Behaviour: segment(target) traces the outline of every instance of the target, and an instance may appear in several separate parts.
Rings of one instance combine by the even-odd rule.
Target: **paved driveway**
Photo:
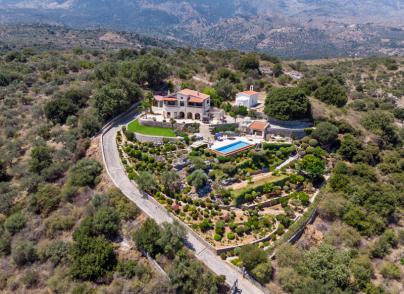
[[[146,214],[160,224],[164,222],[173,222],[173,218],[168,214],[164,207],[160,206],[150,199],[144,197],[142,193],[137,188],[128,178],[121,163],[116,142],[116,135],[118,130],[132,120],[135,116],[137,112],[133,111],[132,112],[116,120],[104,128],[101,137],[103,157],[106,170],[115,185]],[[232,285],[238,279],[238,285],[243,293],[254,294],[265,293],[262,289],[249,280],[245,278],[235,269],[230,265],[224,261],[212,251],[200,240],[192,234],[188,232],[187,236],[187,240],[190,246],[195,252],[195,256],[216,274],[225,276],[227,284]]]

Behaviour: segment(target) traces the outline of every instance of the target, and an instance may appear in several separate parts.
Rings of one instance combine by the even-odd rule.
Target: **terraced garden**
[[[275,170],[276,167],[298,151],[296,145],[263,143],[260,147],[229,157],[218,156],[204,148],[192,149],[183,142],[168,142],[158,145],[128,140],[124,134],[119,133],[117,140],[122,160],[129,178],[135,181],[140,189],[151,195],[161,204],[200,235],[214,247],[221,250],[230,250],[238,246],[256,242],[262,247],[269,246],[287,231],[288,227],[296,221],[309,207],[316,189],[313,185],[313,178],[302,170],[300,161],[293,162],[280,170]],[[240,189],[232,189],[238,185]]]

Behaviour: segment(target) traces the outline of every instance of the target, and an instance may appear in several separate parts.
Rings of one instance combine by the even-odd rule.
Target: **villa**
[[[236,100],[235,105],[238,106],[244,106],[249,109],[257,105],[258,103],[258,97],[259,93],[255,91],[254,90],[253,86],[251,86],[249,91],[245,91],[241,92],[236,95]]]
[[[170,93],[166,96],[154,96],[153,112],[157,113],[161,113],[166,120],[171,118],[178,119],[205,120],[209,120],[210,102],[210,96],[197,91],[192,90],[188,89],[183,89],[174,94],[170,94]]]

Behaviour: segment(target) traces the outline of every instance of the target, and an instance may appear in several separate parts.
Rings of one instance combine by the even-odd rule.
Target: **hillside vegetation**
[[[308,118],[314,120],[317,128],[303,140],[307,169],[315,174],[315,158],[329,154],[334,165],[328,184],[322,189],[318,220],[296,246],[284,245],[277,249],[273,272],[261,251],[243,249],[240,257],[255,270],[255,277],[273,278],[268,287],[291,293],[399,293],[403,291],[403,214],[404,176],[403,130],[404,62],[403,58],[371,58],[311,65],[300,62],[286,62],[272,56],[226,51],[193,50],[187,49],[99,50],[77,49],[56,51],[28,49],[3,51],[0,56],[0,275],[0,290],[7,292],[45,291],[80,293],[95,291],[114,293],[128,292],[155,293],[219,293],[225,290],[222,277],[216,277],[194,259],[183,246],[184,232],[173,224],[161,228],[149,220],[145,221],[140,211],[109,183],[100,162],[97,135],[103,124],[153,91],[181,88],[193,88],[210,94],[214,105],[222,108],[234,117],[246,111],[228,104],[237,92],[254,85],[258,91],[267,92],[266,113],[280,119]],[[171,280],[166,282],[137,250],[146,250],[160,261]],[[298,81],[285,74],[293,69],[303,73],[305,77]],[[272,67],[275,76],[263,75],[259,66]],[[256,267],[257,259],[265,260],[265,267]],[[295,105],[284,103],[296,96]],[[253,117],[258,115],[253,111],[247,114]]]

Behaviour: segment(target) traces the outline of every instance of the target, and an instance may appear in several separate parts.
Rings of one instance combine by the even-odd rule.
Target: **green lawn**
[[[176,135],[173,129],[169,128],[165,128],[149,126],[144,126],[140,124],[138,120],[135,120],[128,124],[128,131],[134,132],[146,135],[158,136],[171,137],[176,137]]]

